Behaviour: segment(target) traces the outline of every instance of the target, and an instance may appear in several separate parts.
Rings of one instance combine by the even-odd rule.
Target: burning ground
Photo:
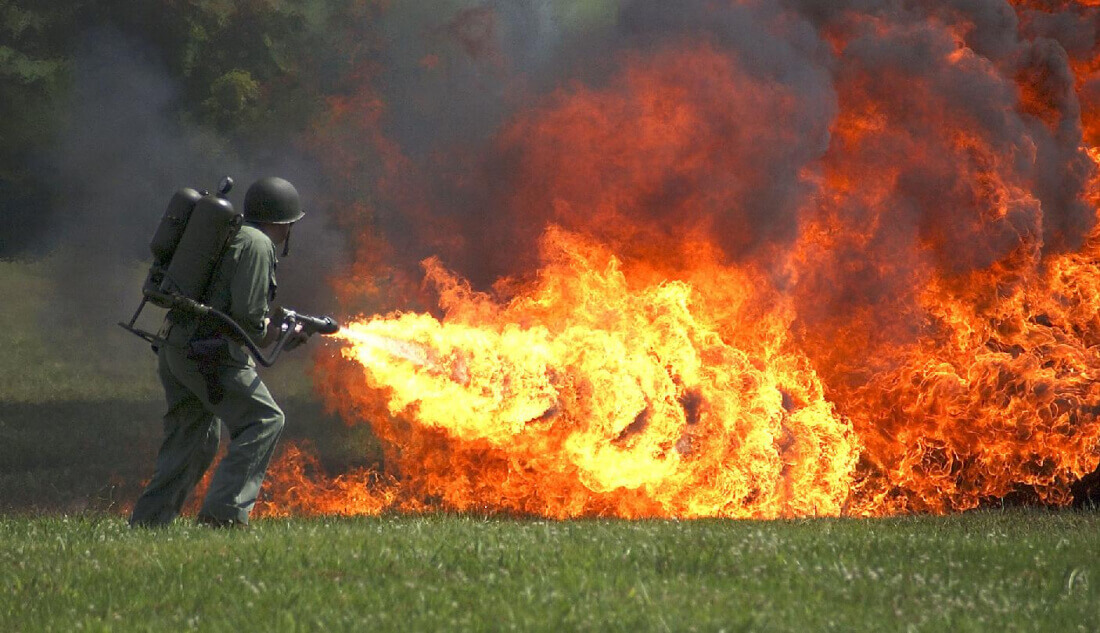
[[[333,283],[348,313],[365,313],[316,358],[324,400],[350,424],[370,424],[383,446],[384,469],[325,475],[295,446],[272,475],[273,512],[367,513],[435,508],[548,516],[778,517],[960,511],[1005,498],[1068,505],[1073,486],[1100,464],[1100,272],[1100,234],[1100,4],[1093,2],[630,2],[553,40],[528,38],[516,11],[492,4],[459,11],[425,50],[401,51],[421,64],[416,78],[395,79],[385,68],[366,64],[309,135],[334,183],[330,201],[353,240],[354,266]],[[390,109],[389,94],[413,105],[460,80],[472,80],[449,109],[428,101],[409,114]]]

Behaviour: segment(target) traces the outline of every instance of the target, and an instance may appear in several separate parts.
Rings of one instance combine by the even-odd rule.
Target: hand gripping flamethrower
[[[214,318],[224,323],[233,338],[246,346],[259,364],[270,368],[287,345],[314,334],[332,335],[341,328],[332,317],[316,317],[284,309],[277,318],[279,333],[270,354],[265,355],[242,328],[228,315],[204,303],[204,297],[221,257],[243,222],[243,216],[235,212],[226,196],[234,184],[232,178],[226,176],[215,195],[188,188],[180,189],[172,197],[150,245],[154,260],[143,286],[143,299],[128,324],[120,321],[120,326],[156,346],[167,343],[163,338],[134,327],[147,302],[169,310],[179,310],[200,317]]]

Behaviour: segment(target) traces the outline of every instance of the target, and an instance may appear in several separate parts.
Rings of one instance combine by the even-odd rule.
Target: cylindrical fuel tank
[[[196,189],[182,188],[176,192],[171,199],[150,244],[150,249],[154,258],[154,266],[162,267],[168,264],[179,243],[195,205],[202,197]]]
[[[212,277],[226,245],[242,224],[242,216],[236,213],[228,200],[212,195],[200,197],[195,205],[160,286],[161,292],[179,294],[200,302],[204,300],[203,295]]]

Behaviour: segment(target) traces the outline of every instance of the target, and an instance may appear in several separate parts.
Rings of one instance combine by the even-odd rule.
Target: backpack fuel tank
[[[242,216],[235,211],[229,200],[213,195],[202,196],[195,204],[166,267],[158,288],[160,294],[179,295],[202,302],[208,285],[227,245],[241,226]]]
[[[161,307],[170,307],[176,298],[181,297],[201,302],[219,261],[227,245],[242,225],[242,217],[225,197],[232,186],[232,179],[226,177],[217,195],[212,195],[189,188],[179,189],[171,199],[150,244],[153,263],[142,292],[146,299]]]
[[[226,197],[233,184],[232,179],[228,177],[223,180],[218,192],[214,195],[189,188],[179,189],[171,198],[150,244],[153,262],[144,284],[142,302],[128,323],[119,323],[123,328],[155,344],[158,337],[134,327],[146,303],[169,309],[185,304],[201,309],[205,293],[223,253],[243,223],[243,216],[237,213]]]
[[[164,269],[168,265],[172,258],[187,226],[188,221],[194,208],[202,196],[197,190],[190,188],[184,188],[177,191],[172,197],[150,244],[150,249],[154,258],[153,267]]]

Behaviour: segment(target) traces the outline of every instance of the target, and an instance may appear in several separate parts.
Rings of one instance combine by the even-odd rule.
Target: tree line
[[[87,33],[107,32],[137,43],[169,73],[181,93],[171,114],[183,124],[214,132],[233,144],[253,144],[262,139],[269,145],[285,144],[301,132],[324,103],[325,95],[337,90],[344,70],[369,52],[360,35],[377,10],[372,0],[77,0],[45,3],[38,0],[0,0],[0,258],[19,256],[36,238],[35,217],[47,217],[52,197],[50,171],[42,157],[66,131],[76,57]],[[48,228],[43,220],[40,232]]]

